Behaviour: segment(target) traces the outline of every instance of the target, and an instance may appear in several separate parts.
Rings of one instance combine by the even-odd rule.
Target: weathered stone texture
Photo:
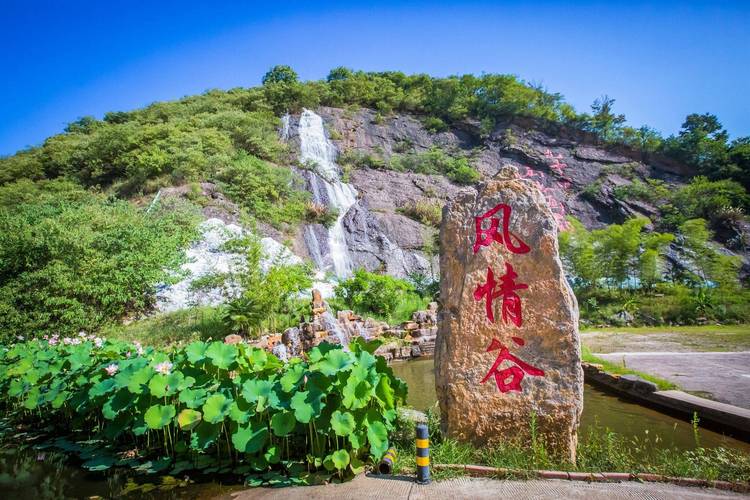
[[[444,430],[449,436],[481,446],[514,439],[527,440],[530,435],[532,415],[536,417],[536,425],[549,450],[560,457],[574,459],[577,440],[577,430],[583,402],[583,374],[581,368],[577,302],[565,278],[558,252],[557,231],[553,216],[542,194],[528,181],[519,179],[514,169],[505,169],[498,178],[480,186],[476,192],[466,192],[444,208],[441,230],[441,308],[436,351],[436,383]],[[474,291],[486,282],[488,267],[492,269],[498,282],[504,273],[506,262],[510,262],[518,276],[516,282],[528,284],[528,288],[516,291],[522,302],[523,323],[520,327],[502,318],[502,296],[494,300],[495,322],[491,324],[485,316],[485,300],[475,300]],[[484,213],[501,203],[512,206],[510,231],[532,248],[528,253],[514,254],[498,241],[473,252],[475,237],[474,217]],[[495,338],[514,355],[546,373],[542,376],[525,375],[521,383],[521,391],[500,392],[492,376],[484,384],[480,383],[490,370],[500,351],[487,349]],[[511,337],[522,338],[526,345],[516,345]],[[506,359],[498,368],[503,369],[514,365]]]

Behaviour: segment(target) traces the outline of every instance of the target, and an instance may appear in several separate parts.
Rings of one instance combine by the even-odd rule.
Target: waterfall
[[[335,162],[337,151],[326,135],[322,118],[312,111],[305,109],[300,117],[298,130],[300,142],[300,163],[314,165],[313,193],[315,202],[320,203],[324,201],[321,191],[325,192],[325,200],[327,207],[338,209],[338,216],[334,224],[327,232],[327,242],[328,254],[320,260],[324,269],[331,270],[339,277],[345,277],[351,274],[353,265],[348,251],[343,223],[343,219],[348,211],[356,202],[357,191],[351,186],[341,181],[339,167]],[[314,246],[317,250],[320,246],[316,239]],[[306,240],[315,235],[306,233]],[[308,241],[308,248],[313,243]]]

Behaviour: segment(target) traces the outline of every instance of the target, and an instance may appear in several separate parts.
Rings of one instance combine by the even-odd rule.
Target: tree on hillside
[[[266,72],[262,79],[262,84],[265,85],[277,83],[285,83],[289,84],[298,82],[298,75],[289,65],[276,65]]]
[[[615,139],[619,129],[626,119],[624,114],[615,114],[612,110],[616,100],[605,95],[600,98],[596,99],[591,106],[592,114],[590,122],[590,129],[601,137],[605,141],[610,141]]]

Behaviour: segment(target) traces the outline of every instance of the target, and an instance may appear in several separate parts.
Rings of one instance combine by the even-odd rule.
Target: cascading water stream
[[[341,181],[339,167],[335,162],[337,151],[326,135],[322,118],[312,111],[305,109],[300,117],[298,131],[300,142],[300,159],[303,164],[314,164],[315,172],[311,181],[314,200],[317,203],[325,202],[328,207],[335,208],[338,212],[337,219],[327,233],[328,254],[324,256],[319,253],[317,240],[308,242],[308,247],[313,247],[317,254],[313,256],[324,269],[332,270],[339,278],[349,276],[352,271],[352,261],[348,251],[343,223],[343,219],[347,212],[356,202],[357,192],[352,186]],[[306,234],[306,240],[315,239],[314,234]],[[322,200],[321,191],[325,191],[326,199]]]

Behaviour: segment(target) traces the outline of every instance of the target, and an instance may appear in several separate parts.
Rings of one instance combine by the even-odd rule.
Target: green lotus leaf
[[[315,363],[319,361],[329,352],[337,349],[341,349],[341,347],[327,342],[322,342],[316,346],[308,352],[308,358],[311,363]]]
[[[351,445],[353,450],[357,450],[363,447],[365,443],[365,434],[353,432],[348,435],[348,439]]]
[[[135,396],[131,392],[124,388],[119,390],[109,397],[102,407],[102,413],[105,419],[111,420],[115,418],[122,410],[126,408],[135,400]]]
[[[337,375],[336,374],[345,370],[353,363],[349,354],[340,349],[336,349],[329,352],[324,356],[322,360],[314,365],[314,367],[327,376]]]
[[[265,369],[268,361],[268,355],[266,351],[262,349],[258,348],[251,348],[247,353],[247,357],[251,364],[251,368],[255,371],[261,371]]]
[[[284,437],[294,430],[297,422],[294,413],[290,411],[283,411],[274,414],[271,419],[271,427],[275,436]]]
[[[19,379],[12,379],[9,385],[8,395],[12,397],[16,398],[22,395],[27,389],[27,384]]]
[[[297,393],[292,397],[290,405],[294,412],[296,419],[303,423],[308,423],[310,419],[319,416],[322,409],[325,405],[322,401],[323,394],[315,393],[308,391],[302,391]]]
[[[331,457],[334,465],[336,469],[341,470],[345,469],[349,465],[350,461],[350,457],[348,452],[344,449],[340,449],[332,453]]]
[[[381,374],[380,379],[376,387],[375,393],[378,399],[382,402],[385,409],[391,409],[395,407],[394,395],[394,391],[390,383],[390,377],[386,374]]]
[[[370,446],[370,454],[378,461],[388,449],[388,439],[386,427],[380,422],[371,422],[367,428],[367,435]]]
[[[304,367],[300,364],[296,364],[287,369],[280,379],[281,389],[286,392],[291,392],[297,389],[298,383],[302,378],[305,371]]]
[[[206,355],[211,361],[213,365],[221,369],[228,370],[235,361],[237,356],[237,347],[231,344],[227,344],[218,341],[216,342],[212,342],[208,347],[206,351]]]
[[[353,457],[352,456],[350,466],[351,464],[351,469],[354,475],[357,475],[362,473],[365,469],[365,463],[361,460],[355,457]]]
[[[176,414],[176,408],[172,405],[152,405],[146,412],[144,416],[144,420],[149,429],[160,429],[169,424]]]
[[[216,442],[221,428],[221,424],[209,424],[204,419],[193,431],[190,436],[191,439],[190,443],[190,447],[195,450],[204,450]],[[212,462],[214,457],[206,457],[206,459]],[[200,458],[203,455],[199,455]]]
[[[357,377],[351,376],[342,391],[343,398],[342,403],[347,409],[357,409],[366,407],[370,399],[372,386],[366,381],[360,381]]]
[[[130,375],[127,385],[129,391],[134,394],[141,394],[151,378],[155,374],[154,370],[149,365],[136,371]]]
[[[207,399],[202,408],[203,410],[204,420],[210,423],[214,424],[222,422],[229,412],[233,401],[222,394],[215,394],[207,398]]]
[[[264,457],[269,464],[276,464],[280,462],[281,456],[281,450],[280,446],[270,446],[264,453]]]
[[[25,400],[23,405],[26,409],[31,410],[36,409],[42,399],[41,392],[39,387],[32,387],[26,395],[27,396]]]
[[[249,419],[252,413],[249,408],[245,409],[240,408],[239,404],[235,400],[230,407],[229,414],[229,418],[233,421],[239,424],[245,424]]]
[[[363,338],[358,336],[354,341],[350,343],[350,348],[353,352],[357,353],[362,352],[366,352],[370,354],[374,354],[375,352],[384,342],[380,339],[375,339],[368,341]]]
[[[114,457],[106,455],[99,455],[83,463],[82,466],[88,470],[93,471],[103,471],[108,469],[112,467],[115,463],[117,461]]]
[[[111,441],[117,439],[125,430],[130,428],[133,419],[132,415],[125,413],[121,413],[115,417],[113,421],[107,423],[103,429],[104,436]]]
[[[204,389],[198,389],[186,388],[181,391],[179,395],[179,401],[184,404],[189,408],[194,409],[199,407],[203,405],[207,397],[208,392]]]
[[[336,434],[339,436],[346,436],[353,432],[356,426],[354,418],[352,414],[348,412],[343,413],[337,410],[331,415],[331,426]]]
[[[250,425],[240,427],[232,435],[232,443],[237,450],[244,453],[256,453],[262,449],[268,436],[268,428],[264,425],[258,425],[254,427],[251,423]]]
[[[158,373],[153,376],[149,382],[148,386],[151,395],[160,398],[172,395],[176,393],[182,389],[186,380],[184,375],[177,370],[166,375],[164,374]]]
[[[259,413],[263,412],[268,406],[278,407],[279,403],[279,399],[274,390],[274,383],[266,380],[250,379],[245,382],[242,387],[242,394],[246,401],[250,403],[257,403],[255,411]]]
[[[198,341],[190,344],[185,348],[185,353],[189,362],[192,364],[195,364],[205,359],[206,355],[207,346],[206,342]]]
[[[202,415],[200,411],[189,409],[183,409],[179,414],[177,419],[180,427],[183,430],[191,431],[200,423],[202,419]]]

